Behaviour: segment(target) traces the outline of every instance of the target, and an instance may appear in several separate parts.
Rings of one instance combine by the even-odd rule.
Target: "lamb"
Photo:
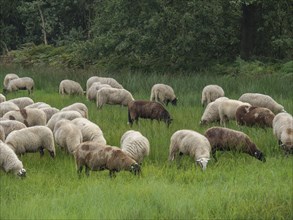
[[[226,97],[221,97],[215,100],[216,101],[211,102],[207,105],[203,114],[200,121],[200,125],[203,125],[208,124],[214,122],[220,121],[219,110],[219,104],[224,100],[228,100],[228,98]]]
[[[128,91],[124,89],[110,88],[101,88],[97,93],[96,98],[96,102],[97,108],[102,108],[103,104],[118,105],[127,106],[129,102],[133,101],[134,99],[131,93]]]
[[[202,95],[201,102],[202,106],[205,106],[211,102],[215,101],[217,98],[224,97],[224,91],[221,86],[215,85],[208,85],[204,87],[202,91]]]
[[[5,89],[6,89],[8,85],[11,80],[19,78],[20,77],[16,74],[12,73],[8,73],[8,75],[7,73],[4,79],[3,84],[3,85]]]
[[[23,77],[21,78],[17,78],[9,81],[9,82],[6,89],[5,87],[3,90],[3,93],[6,94],[9,92],[21,90],[28,90],[28,92],[29,95],[33,92],[34,88],[34,80],[32,78],[28,77]]]
[[[236,113],[236,120],[239,126],[240,125],[253,126],[255,125],[263,128],[268,127],[272,127],[272,122],[275,116],[275,114],[270,110],[266,108],[260,107],[242,105],[237,108]]]
[[[96,101],[96,99],[97,91],[101,89],[101,88],[105,88],[105,87],[109,88],[113,88],[110,85],[106,84],[102,84],[99,82],[94,82],[91,86],[87,91],[86,96],[89,101]]]
[[[66,95],[64,94],[71,95],[83,95],[84,93],[84,92],[81,86],[78,82],[71,80],[67,79],[60,81],[59,90],[59,94],[62,95]]]
[[[11,132],[15,130],[19,130],[28,127],[23,123],[18,121],[12,120],[1,120],[0,123],[0,127],[2,127],[4,131],[4,136],[7,137]]]
[[[249,136],[242,132],[226,128],[220,127],[213,127],[208,129],[207,129],[204,134],[206,136],[210,143],[212,148],[212,154],[215,160],[217,161],[216,155],[216,151],[218,150],[223,151],[234,151],[241,152],[245,153],[262,161],[265,162],[265,157],[263,153],[258,149],[255,143],[253,143]]]
[[[1,103],[0,104],[0,117],[3,117],[4,114],[10,111],[15,110],[19,110],[19,107],[15,104],[12,102],[6,101]]]
[[[19,97],[21,98],[10,99],[9,102],[14,102],[12,103],[16,104],[19,108],[20,109],[26,108],[25,107],[30,105],[34,103],[34,102],[31,98],[27,97]]]
[[[149,155],[150,149],[150,145],[148,139],[139,132],[140,131],[129,130],[124,133],[121,138],[120,143],[121,148],[123,152],[124,152],[138,163],[141,164],[144,158],[145,157]]]
[[[239,101],[250,103],[252,106],[268,108],[269,109],[275,114],[277,114],[285,111],[283,106],[278,103],[272,98],[270,96],[258,93],[246,93],[240,96]]]
[[[31,108],[32,109],[23,109],[10,111],[6,113],[3,116],[4,119],[11,120],[15,120],[23,123],[28,127],[39,125],[46,125],[46,115],[43,111],[39,109],[35,109]]]
[[[98,144],[106,145],[106,140],[103,135],[103,133],[99,126],[85,118],[77,118],[72,120],[72,123],[76,125],[80,130],[82,134],[83,139],[82,142],[90,141],[100,143]]]
[[[75,151],[77,147],[82,141],[82,134],[79,128],[74,124],[70,121],[66,119],[62,119],[56,123],[53,133],[54,135],[56,145],[57,144],[62,148],[68,153],[71,154]]]
[[[151,92],[150,101],[155,101],[167,106],[170,101],[171,103],[171,104],[176,106],[177,102],[177,99],[173,89],[171,86],[164,84],[156,84],[152,86]]]
[[[205,171],[209,160],[210,160],[210,155],[211,147],[209,142],[206,137],[196,131],[184,129],[183,130],[179,130],[174,133],[171,137],[169,151],[169,161],[173,161],[175,158],[175,156],[178,152],[180,156],[181,155],[185,154],[190,156],[195,159],[195,162],[200,165],[203,171]]]
[[[76,118],[81,118],[82,116],[79,112],[75,111],[61,111],[56,113],[50,118],[50,119],[47,123],[47,127],[51,129],[52,132],[54,128],[54,127],[57,122],[58,121],[62,119],[65,119],[72,120]]]
[[[6,101],[6,97],[2,94],[0,92],[0,103],[5,102]]]
[[[74,110],[78,112],[83,116],[81,117],[88,118],[88,109],[86,105],[82,103],[78,102],[76,103],[75,103],[61,109],[61,111],[69,111]]]
[[[135,174],[135,175],[140,174],[141,170],[139,164],[120,149],[120,148],[107,145],[101,145],[94,142],[84,142],[79,145],[77,149],[74,153],[75,160],[78,174],[80,175],[84,165],[85,167],[85,172],[88,177],[89,175],[89,170],[95,171],[99,171],[107,169],[109,172],[110,177],[114,177],[116,172],[123,170],[127,170]]]
[[[276,137],[278,140],[280,147],[282,147],[285,153],[286,154],[293,153],[293,118],[291,114],[287,113],[283,112],[285,113],[278,113],[273,120],[272,127],[273,125],[273,133]]]
[[[123,89],[123,86],[116,81],[115,79],[108,77],[103,77],[94,76],[90,77],[87,81],[86,86],[86,90],[88,90],[94,82],[99,82],[103,84],[107,84],[114,88],[121,89]]]
[[[49,153],[52,158],[54,158],[56,154],[55,151],[54,139],[53,134],[51,130],[45,126],[36,126],[32,127],[24,128],[20,130],[16,130],[10,133],[6,138],[5,143],[18,155],[22,155],[26,153],[39,151],[41,156],[45,155],[44,154],[44,149],[46,149]]]
[[[168,126],[170,125],[173,119],[171,117],[168,111],[164,108],[162,104],[158,103],[159,102],[140,100],[136,100],[138,101],[133,101],[128,104],[128,121],[131,126],[132,126],[133,122],[136,121],[138,122],[139,117],[141,118],[152,119],[150,120],[156,119],[157,121],[161,121],[165,122]]]
[[[20,176],[21,177],[25,177],[26,175],[26,171],[24,168],[22,163],[19,159],[15,153],[8,145],[1,141],[0,142],[0,167],[2,167],[6,173],[11,172],[12,172],[16,175]]]

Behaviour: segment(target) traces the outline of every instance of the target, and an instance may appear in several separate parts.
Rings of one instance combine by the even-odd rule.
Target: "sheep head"
[[[197,159],[196,162],[199,166],[200,164],[200,166],[204,172],[206,169],[206,165],[207,167],[208,161],[211,159],[207,158],[199,158],[201,159]]]
[[[135,164],[132,164],[130,168],[130,172],[134,173],[134,175],[139,175],[141,173],[141,169],[139,164],[137,163],[133,163]]]
[[[266,162],[266,160],[264,155],[260,150],[259,152],[258,150],[254,152],[254,157],[258,159],[259,160],[264,161],[262,162]]]
[[[23,167],[22,169],[20,169],[17,173],[18,176],[22,177],[26,177],[26,171]]]

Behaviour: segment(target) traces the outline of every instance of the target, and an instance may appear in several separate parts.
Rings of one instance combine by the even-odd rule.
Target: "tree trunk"
[[[40,15],[42,23],[41,24],[43,36],[45,46],[46,45],[48,44],[47,41],[47,37],[45,25],[45,22],[43,14],[39,4],[38,3],[38,8]]]

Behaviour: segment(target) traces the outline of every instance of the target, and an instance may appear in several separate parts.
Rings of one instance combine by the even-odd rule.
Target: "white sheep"
[[[35,152],[39,151],[41,156],[45,155],[44,154],[44,149],[46,149],[49,153],[52,158],[54,158],[56,154],[55,151],[54,139],[52,131],[47,127],[45,126],[33,126],[35,127],[24,128],[20,130],[16,130],[10,133],[6,138],[5,142],[8,146],[12,148],[14,152],[18,155],[20,155],[31,152]]]
[[[61,109],[61,111],[69,111],[73,110],[78,112],[83,116],[81,117],[88,118],[88,109],[86,105],[82,103],[78,102],[76,103],[74,103]]]
[[[293,118],[291,114],[283,112],[276,115],[273,120],[273,132],[276,137],[278,140],[279,144],[284,150],[286,154],[293,153]]]
[[[23,128],[24,128],[28,127],[23,123],[15,120],[1,120],[0,123],[0,127],[2,127],[4,131],[4,136],[7,137],[11,132],[15,130],[19,130]]]
[[[41,110],[45,113],[46,117],[46,123],[49,121],[54,114],[59,112],[60,110],[54,107],[48,107],[44,108],[40,108],[40,110]]]
[[[208,85],[204,87],[202,91],[202,95],[201,102],[202,106],[205,106],[211,102],[215,101],[217,98],[224,97],[224,90],[218,85]]]
[[[154,101],[159,102],[164,105],[168,105],[168,104],[170,101],[172,105],[176,105],[177,103],[177,99],[173,89],[171,86],[164,84],[156,84],[152,86],[151,92],[150,101]]]
[[[5,102],[6,101],[6,97],[2,94],[0,92],[0,103]]]
[[[74,124],[80,129],[82,134],[83,140],[82,142],[90,141],[100,143],[98,144],[106,145],[106,140],[100,127],[96,124],[92,122],[85,118],[75,118],[77,119],[73,119],[72,122]]]
[[[33,92],[34,88],[34,80],[32,78],[28,77],[23,77],[21,78],[17,78],[9,81],[9,82],[6,89],[5,87],[3,90],[4,94],[7,94],[9,92],[21,90],[28,90],[28,94],[31,94]]]
[[[123,89],[123,86],[116,81],[115,79],[108,77],[103,77],[94,76],[90,77],[87,81],[86,86],[86,90],[88,90],[94,82],[99,82],[103,84],[107,84],[114,88],[121,89]]]
[[[149,155],[150,149],[150,144],[147,138],[140,133],[139,131],[129,130],[124,133],[121,138],[120,143],[121,149],[138,163],[141,164],[144,158],[145,157]]]
[[[3,82],[4,89],[6,89],[8,85],[11,80],[19,78],[20,77],[16,74],[12,73],[7,73],[9,74],[6,74],[4,79]]]
[[[15,153],[8,145],[1,141],[0,142],[0,167],[2,167],[6,173],[11,172],[12,172],[16,175],[23,177],[27,176],[26,175],[26,171],[23,167],[23,165]]]
[[[109,88],[113,88],[111,86],[107,84],[103,84],[99,82],[94,82],[87,91],[86,96],[89,101],[96,101],[96,99],[97,91],[101,89],[101,88],[105,88],[105,87]]]
[[[54,129],[55,124],[59,121],[59,120],[64,119],[72,120],[76,118],[81,118],[82,116],[79,112],[75,111],[60,111],[56,113],[55,113],[50,119],[47,123],[47,127],[51,129],[52,132]]]
[[[10,111],[15,110],[19,110],[19,107],[15,104],[13,102],[5,101],[1,103],[0,104],[0,117],[3,117],[4,114]]]
[[[274,113],[276,114],[285,111],[283,106],[278,103],[271,97],[270,96],[258,93],[246,93],[240,96],[239,101],[250,103],[252,106],[268,108],[269,109]]]
[[[15,104],[20,108],[18,109],[22,109],[25,108],[25,107],[33,104],[34,102],[31,98],[27,97],[18,97],[20,98],[11,99],[7,101],[12,102]]]
[[[57,144],[67,152],[70,154],[73,154],[77,147],[82,141],[82,134],[79,128],[74,124],[70,121],[66,119],[61,119],[63,120],[58,121],[55,125],[53,133],[54,135],[56,145]]]
[[[195,162],[200,165],[203,171],[206,169],[207,164],[210,159],[210,155],[211,147],[209,142],[207,138],[196,131],[184,129],[183,130],[179,130],[174,133],[171,137],[170,145],[169,150],[169,160],[172,161],[175,159],[175,156],[178,152],[180,156],[181,155],[185,154],[190,156],[195,159]]]
[[[220,121],[219,110],[219,104],[224,100],[228,100],[228,98],[226,97],[220,97],[214,101],[209,103],[206,107],[204,112],[201,118],[200,123],[201,125],[208,124],[213,122]]]
[[[83,95],[84,93],[84,92],[81,86],[78,82],[71,80],[67,79],[60,81],[59,90],[59,94],[64,95]]]
[[[128,103],[134,100],[134,99],[131,93],[128,91],[124,89],[108,88],[102,88],[97,92],[97,96],[96,101],[97,108],[103,108],[101,107],[105,104],[116,105],[128,106]]]

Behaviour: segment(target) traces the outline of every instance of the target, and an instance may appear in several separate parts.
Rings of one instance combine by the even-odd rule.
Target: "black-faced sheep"
[[[156,84],[152,86],[151,92],[150,101],[155,101],[160,103],[167,106],[170,101],[172,105],[176,105],[177,103],[177,99],[173,89],[171,86],[164,84]]]
[[[10,99],[9,102],[14,102],[12,103],[16,104],[19,108],[20,109],[26,108],[25,107],[30,105],[34,103],[34,102],[31,98],[27,97],[18,97],[20,98]]]
[[[6,74],[4,79],[3,82],[4,89],[6,89],[8,85],[11,80],[19,78],[20,77],[16,74],[12,73],[7,73],[9,74]]]
[[[0,103],[5,102],[6,101],[6,97],[2,94],[0,92]]]
[[[221,86],[215,85],[208,85],[204,87],[202,91],[202,95],[201,102],[202,106],[205,106],[211,102],[215,101],[217,98],[224,97],[224,91]]]
[[[82,116],[79,112],[75,111],[71,111],[73,110],[69,111],[60,111],[54,114],[47,123],[47,127],[51,129],[53,131],[55,125],[59,120],[64,119],[72,120],[76,118],[81,118]]]
[[[19,110],[19,107],[15,104],[13,102],[5,101],[1,103],[0,104],[0,117],[3,117],[4,114],[10,111],[15,110]]]
[[[86,175],[89,175],[89,170],[95,171],[99,171],[107,169],[109,172],[110,177],[115,176],[115,172],[118,172],[122,170],[126,170],[131,172],[135,174],[140,174],[141,170],[139,164],[120,149],[120,148],[107,145],[101,145],[95,142],[84,142],[79,145],[74,153],[76,164],[78,174],[82,174],[81,173],[84,166]]]
[[[23,123],[18,121],[12,120],[1,120],[0,122],[0,126],[3,128],[5,137],[7,137],[11,132],[15,130],[19,130],[23,128],[24,128],[28,127]]]
[[[61,111],[71,111],[73,110],[78,112],[83,116],[81,117],[88,118],[88,109],[86,105],[82,103],[78,102],[76,103],[74,103],[61,109]]]
[[[236,120],[239,125],[253,126],[257,126],[265,128],[266,127],[272,127],[272,122],[275,116],[275,114],[270,110],[266,108],[260,107],[241,105],[243,106],[238,107],[236,111]]]
[[[83,95],[84,93],[84,92],[81,86],[78,82],[72,80],[66,79],[67,80],[62,80],[59,85],[59,94],[62,95]]]
[[[9,82],[6,89],[5,87],[3,90],[3,93],[6,94],[9,92],[21,90],[28,90],[28,94],[31,94],[33,92],[34,88],[34,80],[32,78],[28,77],[23,77],[21,78],[17,78],[9,81]]]
[[[86,96],[89,101],[96,101],[96,97],[98,90],[100,90],[102,88],[113,88],[110,85],[106,84],[102,84],[99,82],[94,82],[91,86],[87,91]]]
[[[87,91],[88,90],[94,82],[99,82],[103,84],[107,84],[114,88],[121,89],[123,89],[123,86],[116,81],[115,79],[108,77],[103,77],[94,76],[90,77],[87,81],[86,86]]]
[[[174,133],[171,137],[169,151],[169,160],[172,161],[175,159],[176,154],[183,155],[183,154],[188,155],[190,155],[193,159],[194,157],[195,163],[196,163],[200,165],[203,171],[206,169],[207,164],[210,159],[210,155],[211,147],[209,142],[207,138],[201,134],[195,131],[191,130],[183,129],[184,130],[179,130]]]
[[[157,102],[152,101],[140,100],[136,100],[138,101],[133,101],[128,104],[128,122],[132,125],[134,121],[138,121],[139,118],[151,119],[151,120],[155,119],[156,120],[165,122],[168,126],[170,125],[173,119],[171,117],[169,113],[163,106],[163,105]]]
[[[265,162],[265,157],[264,155],[257,147],[252,141],[249,137],[249,136],[242,132],[226,128],[220,127],[214,127],[207,129],[204,135],[206,136],[210,143],[212,148],[212,154],[215,160],[217,160],[216,156],[216,152],[217,150],[224,151],[233,151],[246,153],[264,162]]]

